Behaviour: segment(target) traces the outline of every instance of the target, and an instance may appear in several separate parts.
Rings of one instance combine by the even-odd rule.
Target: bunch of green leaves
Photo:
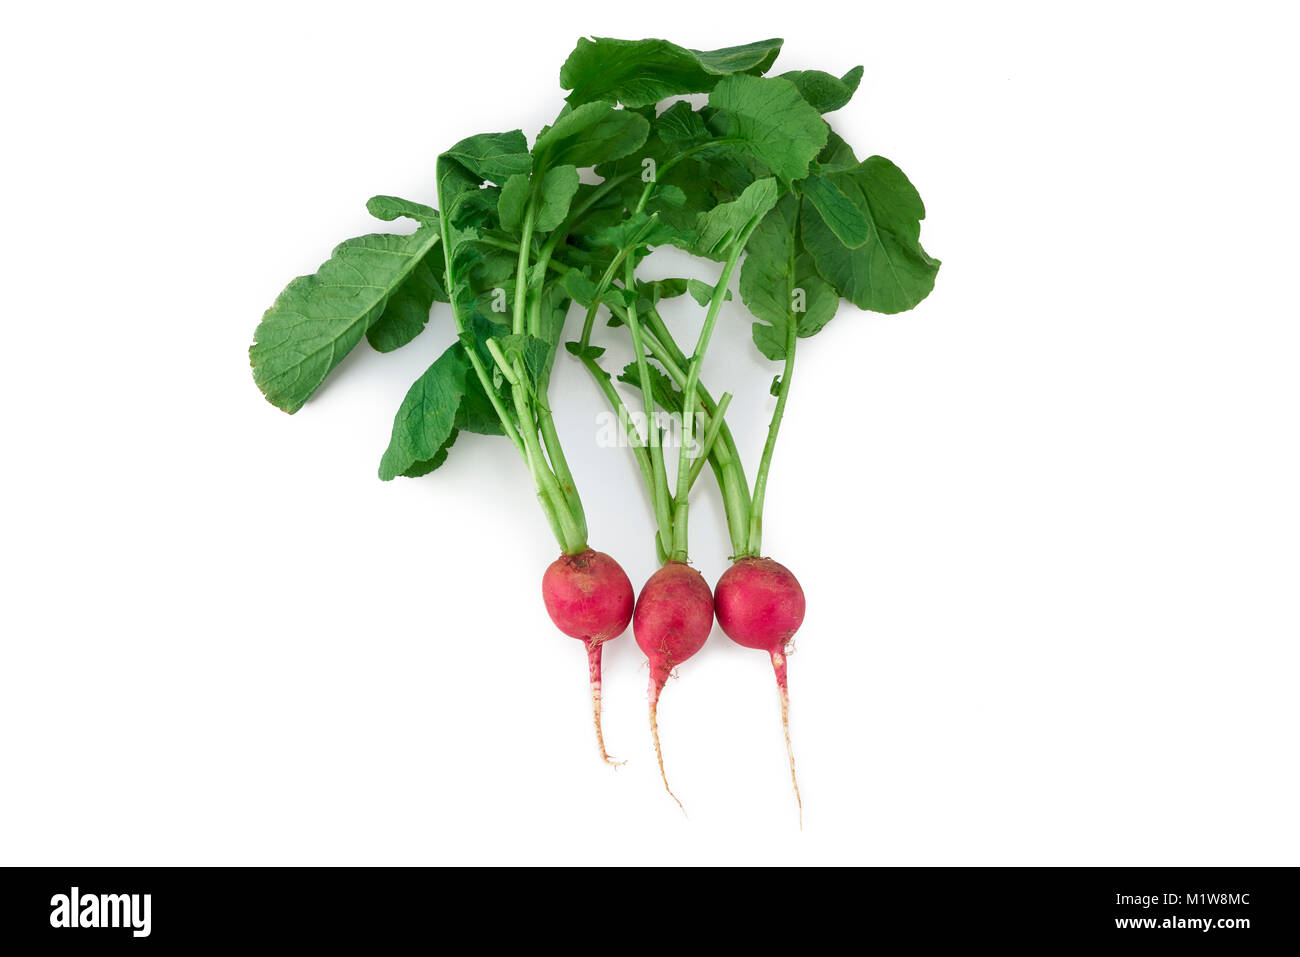
[[[261,319],[250,352],[255,380],[270,402],[292,414],[302,406],[363,336],[380,353],[400,348],[423,331],[435,301],[447,304],[456,337],[410,388],[399,408],[379,470],[381,479],[428,474],[445,462],[460,431],[508,437],[533,475],[540,504],[565,552],[586,548],[586,519],[554,425],[547,396],[558,345],[571,303],[586,311],[581,336],[567,348],[589,368],[626,425],[655,506],[661,557],[684,556],[688,491],[707,459],[721,483],[737,555],[757,546],[749,529],[761,520],[761,492],[798,338],[815,334],[831,319],[841,298],[882,313],[908,310],[928,294],[939,266],[919,245],[920,199],[899,169],[879,156],[860,163],[823,117],[847,103],[861,80],[861,67],[839,77],[813,70],[767,76],[782,46],[778,39],[711,51],[691,50],[662,40],[581,39],[560,70],[567,104],[529,146],[522,131],[478,134],[461,140],[436,159],[434,188],[438,208],[389,196],[373,196],[367,207],[380,221],[413,220],[413,233],[374,233],[342,242],[314,274],[293,280]],[[787,364],[777,384],[778,410],[753,495],[724,417],[729,395],[717,401],[698,380],[700,361],[741,256],[740,295],[754,316],[753,340],[764,356]],[[602,310],[632,335],[636,358],[616,380],[640,388],[647,421],[641,434],[591,340],[595,316]],[[686,279],[639,280],[635,269],[651,248],[668,243],[723,265],[716,285]],[[689,356],[677,345],[657,309],[661,300],[688,293],[708,310],[704,333]],[[698,421],[702,453],[679,458],[676,493],[669,491],[656,408],[681,413],[687,444]],[[676,99],[689,94],[708,94],[703,108]]]

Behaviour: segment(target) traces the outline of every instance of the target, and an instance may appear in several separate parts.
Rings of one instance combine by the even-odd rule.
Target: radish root
[[[602,712],[601,699],[601,667],[602,643],[588,644],[589,671],[593,716],[597,744],[602,760],[607,764],[615,768],[627,762],[613,758],[607,751],[603,736],[601,716]]]
[[[685,815],[684,805],[672,791],[667,781],[663,761],[657,722],[657,707],[659,696],[664,683],[651,678],[650,691],[649,713],[651,730],[659,768],[666,791],[678,805]]]
[[[798,807],[800,828],[802,830],[803,821],[802,816],[802,803],[798,785],[793,751],[789,725],[789,704],[785,656],[780,652],[773,652],[771,656],[779,691],[783,727],[793,787]]]

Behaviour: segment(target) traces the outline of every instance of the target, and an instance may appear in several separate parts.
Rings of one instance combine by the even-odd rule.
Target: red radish
[[[802,812],[789,729],[789,709],[786,660],[787,646],[802,623],[805,613],[805,597],[799,582],[787,568],[769,558],[745,557],[736,561],[719,579],[716,589],[716,611],[719,624],[726,635],[740,645],[769,652],[779,688],[783,725],[793,784],[802,820]]]
[[[645,584],[636,603],[633,626],[636,642],[650,660],[649,700],[650,723],[661,776],[669,794],[681,805],[666,781],[657,725],[657,707],[660,694],[673,669],[699,651],[711,632],[714,613],[713,597],[707,583],[701,574],[683,561],[667,561]]]
[[[601,656],[603,643],[622,634],[633,616],[634,594],[630,580],[618,563],[606,554],[589,548],[577,555],[562,555],[546,569],[542,582],[543,598],[547,611],[555,625],[565,634],[583,641],[587,649],[594,721],[598,745],[602,759],[607,763],[618,764],[606,751],[601,724]]]

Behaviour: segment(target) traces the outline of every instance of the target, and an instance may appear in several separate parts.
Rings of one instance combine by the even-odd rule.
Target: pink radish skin
[[[802,809],[789,730],[789,708],[786,657],[787,646],[803,621],[806,607],[804,593],[797,579],[787,568],[769,558],[748,557],[737,560],[719,579],[716,589],[716,611],[719,624],[726,635],[740,645],[768,652],[771,658],[779,691],[783,724],[792,780],[802,822]]]
[[[666,789],[681,808],[681,803],[669,788],[664,769],[657,724],[657,707],[660,694],[673,669],[697,653],[705,643],[712,628],[714,613],[713,597],[706,581],[699,572],[682,562],[667,562],[645,584],[637,601],[632,623],[637,644],[647,656],[650,664],[649,707],[650,724],[660,771]]]
[[[564,634],[583,641],[587,649],[593,713],[597,742],[602,760],[613,765],[619,764],[606,751],[601,723],[601,655],[603,643],[622,634],[631,620],[634,606],[634,594],[630,580],[617,562],[605,553],[588,549],[578,555],[562,555],[545,570],[542,582],[543,601],[552,621]]]

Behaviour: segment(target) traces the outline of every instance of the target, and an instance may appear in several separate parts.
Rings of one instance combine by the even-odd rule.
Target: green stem
[[[541,248],[535,269],[539,277],[531,290],[527,321],[527,331],[531,336],[542,337],[541,322],[541,316],[543,300],[543,294],[545,290],[545,273],[550,264],[553,248],[548,245]]]
[[[574,477],[567,463],[549,405],[549,390],[550,368],[542,376],[538,386],[537,419],[545,449],[570,511],[584,538],[587,534],[587,522]],[[541,311],[545,288],[545,276],[556,244],[548,239],[539,253],[536,271],[538,278],[532,292],[527,323],[529,333],[534,336],[541,337]],[[561,235],[561,229],[551,236]]]
[[[685,366],[688,361],[673,337],[662,317],[652,304],[646,311],[646,325],[651,334],[658,338],[665,349],[679,366]]]
[[[518,377],[501,350],[495,339],[487,339],[485,345],[487,350],[492,357],[497,367],[508,384],[513,387],[518,385]]]
[[[527,462],[527,453],[517,425],[499,397],[476,349],[465,346],[464,350],[484,392],[487,396],[502,424],[504,434],[508,436],[523,459]],[[458,334],[466,334],[466,325],[456,300],[457,280],[452,266],[447,217],[441,215],[439,225],[444,258],[445,272],[449,302]],[[439,204],[445,209],[444,197],[439,187]]]
[[[532,428],[521,429],[527,455],[527,460],[534,477],[538,497],[545,511],[549,507],[554,514],[553,527],[558,526],[559,532],[557,536],[562,549],[566,554],[577,554],[586,549],[586,537],[570,512],[564,496],[554,475],[545,462],[523,386],[517,385],[511,388],[517,414],[522,422],[527,421]]]
[[[785,363],[778,391],[776,406],[770,424],[761,460],[756,474],[746,548],[741,556],[761,556],[762,534],[762,516],[767,481],[772,457],[787,401],[794,365],[797,340],[797,314],[791,312],[787,326]]]
[[[520,334],[525,332],[525,313],[527,298],[527,272],[536,212],[535,195],[529,198],[523,221],[519,246],[515,287],[515,297],[513,313],[513,333]]]
[[[530,468],[533,474],[538,496],[544,508],[549,504],[554,513],[553,529],[558,526],[561,549],[570,555],[586,549],[586,522],[570,475],[567,482],[557,476],[552,468],[568,473],[567,463],[557,467],[555,458],[548,464],[537,438],[539,430],[547,436],[547,423],[534,417],[522,364],[516,364],[514,377],[510,385]],[[523,334],[526,329],[529,257],[536,214],[536,194],[529,199],[524,215],[516,269],[512,330],[516,334]],[[558,437],[551,422],[547,441],[548,451],[560,449]],[[499,350],[492,355],[500,361]],[[559,462],[564,463],[563,456],[559,451]],[[549,410],[541,418],[549,419]]]
[[[693,487],[703,469],[704,465],[712,456],[712,451],[725,420],[725,413],[732,399],[732,393],[724,393],[718,405],[717,412],[706,426],[706,434],[701,446],[700,452],[696,458],[691,470],[689,485]]]
[[[697,398],[696,389],[700,368],[733,273],[749,237],[757,223],[751,221],[733,243],[719,280],[715,286],[707,314],[691,359],[683,392],[682,443],[679,456],[677,491],[675,502],[676,511],[673,522],[673,539],[672,560],[686,562],[688,558],[689,495],[691,464],[690,450],[694,435],[694,417]]]
[[[588,348],[596,319],[605,292],[611,285],[618,268],[636,247],[640,240],[653,226],[657,219],[657,214],[653,214],[649,219],[625,246],[620,249],[605,271],[598,283],[584,322],[580,343],[583,349]]]
[[[547,405],[539,403],[537,420],[546,452],[570,513],[580,532],[580,536],[585,543],[588,532],[586,516],[573,476],[563,452],[551,411]],[[549,385],[549,373],[544,384]],[[546,396],[546,389],[542,388],[542,395]]]
[[[668,553],[674,537],[671,498],[668,488],[661,434],[657,421],[657,409],[652,388],[649,367],[645,356],[637,308],[634,303],[626,309],[625,318],[632,340],[645,411],[649,444],[649,455],[652,467],[652,483],[648,489],[651,496],[663,550]],[[635,294],[636,290],[633,259],[627,258],[625,262],[624,286]]]

